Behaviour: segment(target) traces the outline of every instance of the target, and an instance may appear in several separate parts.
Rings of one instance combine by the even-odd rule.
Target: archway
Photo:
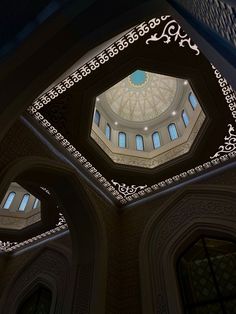
[[[87,313],[97,313],[104,312],[105,302],[105,291],[106,285],[105,281],[106,275],[106,237],[102,221],[100,215],[92,206],[89,198],[85,191],[80,179],[76,173],[63,164],[58,162],[35,157],[30,157],[17,160],[9,166],[2,172],[0,186],[0,195],[3,196],[6,191],[9,184],[17,178],[25,178],[30,177],[41,186],[45,184],[56,194],[62,208],[70,230],[72,242],[73,254],[72,264],[74,277],[72,291],[76,291],[73,297],[73,311],[79,313],[84,310],[84,303],[86,299]]]
[[[143,309],[143,313],[151,314],[158,313],[169,313],[182,314],[181,299],[177,280],[176,267],[176,263],[179,256],[183,251],[191,243],[200,235],[204,235],[233,238],[236,238],[235,226],[236,220],[235,199],[236,195],[234,189],[218,187],[204,186],[196,188],[188,186],[184,191],[175,193],[151,218],[147,224],[140,243],[140,269]]]

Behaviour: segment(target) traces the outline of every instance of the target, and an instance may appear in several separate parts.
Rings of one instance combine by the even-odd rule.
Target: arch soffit
[[[175,269],[176,262],[179,254],[201,234],[206,234],[210,236],[219,236],[236,239],[235,222],[236,224],[236,212],[235,205],[236,192],[234,188],[222,186],[210,185],[198,186],[199,187],[187,186],[184,191],[176,192],[149,220],[144,230],[140,243],[139,253],[140,259],[140,275],[143,310],[148,314],[154,314],[158,310],[162,313],[171,313],[182,314],[179,292]],[[194,204],[202,199],[205,203],[202,210],[198,215],[194,215],[194,210],[188,214],[187,211],[181,216],[182,205],[181,200],[188,202],[187,205]],[[211,202],[215,202],[216,208],[210,205]],[[220,201],[225,203],[226,209],[223,205]],[[199,205],[199,210],[201,205],[197,204],[195,208]],[[183,215],[187,215],[184,220]]]

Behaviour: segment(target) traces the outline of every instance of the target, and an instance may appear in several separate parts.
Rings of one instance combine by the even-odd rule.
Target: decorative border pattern
[[[215,156],[209,157],[212,159],[218,157],[222,154],[223,154],[236,151],[236,134],[232,132],[236,131],[235,130],[231,123],[230,125],[229,123],[229,129],[228,131],[229,135],[224,137],[225,142],[224,145],[219,146],[219,150],[213,155]]]
[[[236,123],[236,94],[232,87],[229,85],[227,81],[215,67],[212,63],[212,68],[217,79],[220,87],[225,98],[226,103],[228,104],[229,110],[230,110],[235,123]],[[233,125],[229,124],[228,136],[225,136],[224,140],[225,140],[224,144],[220,146],[219,146],[218,150],[214,155],[210,157],[212,159],[221,156],[221,155],[226,153],[235,152],[236,150],[236,136],[233,132],[235,131]]]
[[[117,186],[119,193],[120,193],[126,197],[130,196],[137,192],[139,189],[140,191],[142,190],[148,187],[147,186],[147,185],[142,186],[138,186],[134,185],[128,186],[124,183],[121,184],[113,180],[110,181],[112,182],[114,186]]]
[[[39,242],[44,239],[56,234],[64,230],[68,230],[68,226],[64,217],[62,213],[59,213],[59,220],[55,227],[55,228],[49,230],[41,234],[21,242],[20,242],[0,241],[0,252],[9,253],[27,246],[37,242]]]
[[[200,55],[200,51],[198,48],[196,44],[192,43],[192,41],[190,37],[182,30],[180,25],[174,20],[172,20],[167,23],[160,36],[158,36],[158,33],[153,34],[150,38],[146,40],[146,44],[148,45],[150,41],[156,41],[163,40],[165,37],[164,43],[168,44],[169,43],[173,40],[175,41],[179,41],[179,46],[184,48],[186,43],[188,45],[190,49],[194,50],[196,55]],[[168,16],[164,16],[166,17],[161,17],[161,20],[166,20]]]
[[[236,152],[232,151],[219,157],[215,158],[189,170],[148,187],[147,185],[139,186],[133,185],[130,187],[112,180],[111,183],[83,156],[81,154],[56,128],[52,126],[50,122],[38,111],[68,89],[98,68],[139,39],[167,20],[171,16],[167,15],[152,19],[148,22],[141,23],[89,61],[62,81],[33,102],[32,106],[28,107],[28,111],[74,158],[81,164],[96,178],[99,183],[103,185],[112,196],[122,204],[129,202],[182,180],[197,174],[198,173],[225,162],[236,156]],[[196,44],[192,44],[191,40],[175,20],[167,22],[159,38],[156,33],[149,38],[146,42],[147,45],[151,41],[157,41],[162,40],[166,44],[170,43],[172,38],[175,42],[179,42],[179,47],[186,47],[185,43],[197,55],[201,54]],[[217,78],[220,76],[218,80],[234,118],[236,119],[235,102],[233,102],[232,88],[228,85],[226,81],[214,67]]]

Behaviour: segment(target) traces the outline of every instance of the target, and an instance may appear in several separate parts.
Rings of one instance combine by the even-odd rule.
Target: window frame
[[[14,191],[10,191],[12,192],[9,192],[7,197],[4,203],[3,208],[3,209],[7,209],[6,210],[10,209],[10,207],[11,207],[13,202],[16,195],[16,192]],[[8,202],[9,198],[12,194],[13,196],[8,207],[7,208],[5,207],[7,202]]]
[[[169,136],[171,141],[173,141],[179,138],[179,136],[177,128],[175,123],[173,122],[169,124],[167,128],[168,128],[168,130]],[[171,132],[170,131],[170,127],[173,126],[175,127],[175,131],[177,136],[176,138],[172,138]]]
[[[139,151],[144,151],[144,139],[142,135],[141,134],[137,134],[135,137],[135,142],[136,150]],[[139,144],[137,141],[138,141],[139,138],[141,141],[141,143],[142,149],[140,149],[138,148]]]
[[[118,133],[118,147],[123,149],[127,148],[127,136],[125,132],[121,131]],[[123,135],[124,135],[124,139],[125,145],[124,147],[120,145],[120,136]]]
[[[160,148],[162,146],[161,143],[161,139],[160,135],[158,131],[154,131],[152,134],[152,139],[153,149],[155,149],[155,150]],[[157,135],[159,142],[159,146],[156,147],[154,143],[154,136]]]

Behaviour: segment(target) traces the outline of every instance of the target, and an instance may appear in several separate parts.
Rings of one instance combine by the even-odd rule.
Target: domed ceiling
[[[177,79],[172,77],[148,72],[140,70],[136,70],[127,77],[116,84],[106,91],[103,96],[113,112],[120,117],[126,120],[138,122],[144,122],[156,118],[166,111],[173,102],[177,89]]]

